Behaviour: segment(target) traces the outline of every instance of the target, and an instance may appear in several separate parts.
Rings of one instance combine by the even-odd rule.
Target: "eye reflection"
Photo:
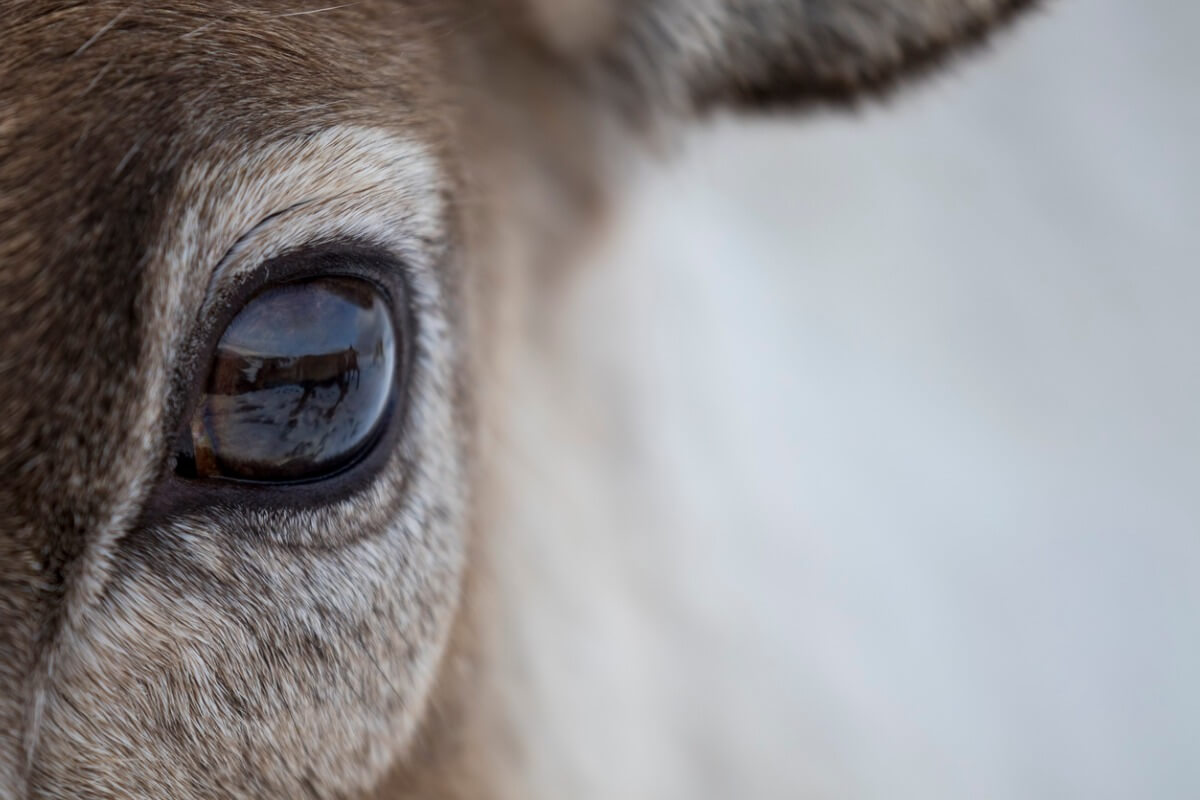
[[[226,329],[218,345],[205,390],[190,421],[190,453],[179,458],[179,472],[204,477],[256,481],[294,481],[323,477],[352,463],[370,443],[387,409],[395,373],[396,344],[390,309],[379,291],[370,282],[348,277],[325,277],[270,287],[252,298]]]

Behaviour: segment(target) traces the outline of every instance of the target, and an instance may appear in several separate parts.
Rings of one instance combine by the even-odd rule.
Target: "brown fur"
[[[0,5],[0,729],[0,796],[30,797],[529,797],[524,772],[531,750],[548,748],[516,724],[504,610],[518,608],[495,575],[493,515],[502,511],[499,483],[478,433],[503,403],[504,348],[546,280],[604,208],[607,185],[636,129],[684,120],[715,108],[847,99],[882,90],[940,60],[1027,5],[1020,0],[709,0],[360,2],[320,11],[321,4],[11,0]],[[358,225],[400,251],[420,289],[415,305],[427,337],[418,342],[411,416],[372,484],[298,509],[214,504],[177,514],[154,512],[186,386],[200,359],[190,341],[204,326],[217,265],[236,271],[308,239],[361,233]]]

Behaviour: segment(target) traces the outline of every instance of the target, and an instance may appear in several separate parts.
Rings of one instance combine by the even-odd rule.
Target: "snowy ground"
[[[754,796],[850,798],[1200,798],[1200,72],[1200,5],[1190,0],[1061,0],[989,56],[888,108],[854,119],[831,117],[720,126],[691,140],[684,158],[643,182],[601,269],[583,281],[569,315],[580,323],[580,363],[623,368],[627,383],[608,392],[604,378],[576,377],[576,391],[597,409],[594,438],[622,431],[635,451],[620,495],[650,507],[658,538],[634,545],[648,573],[661,574],[683,600],[663,629],[700,643],[693,677],[674,699],[699,728],[761,730],[741,745],[760,767]],[[559,468],[563,484],[588,482]]]

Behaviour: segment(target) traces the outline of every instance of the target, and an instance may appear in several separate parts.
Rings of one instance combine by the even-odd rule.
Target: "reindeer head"
[[[1024,0],[373,0],[328,6],[289,2],[12,0],[0,13],[0,795],[16,797],[202,797],[521,796],[521,748],[553,748],[505,716],[491,658],[510,643],[494,610],[491,472],[476,435],[497,402],[509,333],[598,217],[629,148],[716,109],[850,104],[937,64],[1026,6]]]

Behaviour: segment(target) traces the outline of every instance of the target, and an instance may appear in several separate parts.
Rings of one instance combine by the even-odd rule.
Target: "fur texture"
[[[1024,4],[1016,0],[712,0],[364,2],[326,8],[284,3],[11,0],[0,9],[0,499],[0,795],[7,797],[530,797],[553,792],[527,776],[532,761],[552,759],[553,745],[520,720],[521,649],[538,645],[520,631],[521,600],[502,558],[503,481],[480,433],[503,414],[507,346],[552,293],[552,275],[604,209],[610,180],[646,120],[680,122],[712,109],[849,98],[878,90],[972,42]],[[220,501],[182,513],[153,513],[192,374],[205,368],[194,341],[228,283],[263,260],[313,243],[341,241],[384,248],[402,262],[418,332],[403,430],[370,483],[296,508]]]

